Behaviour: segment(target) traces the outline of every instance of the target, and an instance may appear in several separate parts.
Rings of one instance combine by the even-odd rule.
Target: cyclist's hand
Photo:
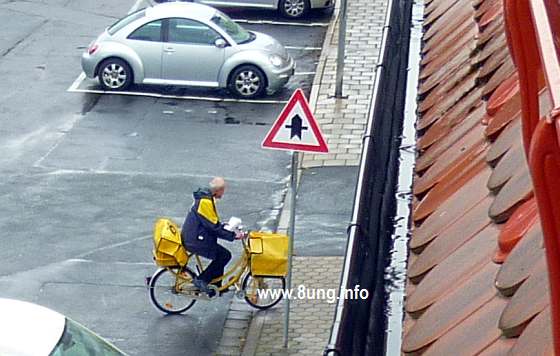
[[[245,232],[241,231],[236,231],[235,235],[235,239],[240,240],[246,238],[247,234]]]

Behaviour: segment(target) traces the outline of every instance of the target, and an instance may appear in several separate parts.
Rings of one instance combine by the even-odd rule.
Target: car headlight
[[[280,56],[276,55],[270,55],[269,58],[270,63],[274,66],[276,67],[280,67],[283,63],[283,59]]]

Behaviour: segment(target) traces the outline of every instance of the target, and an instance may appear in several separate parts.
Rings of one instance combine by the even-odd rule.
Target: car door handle
[[[169,53],[174,53],[176,50],[172,47],[165,47],[164,50],[164,52]]]

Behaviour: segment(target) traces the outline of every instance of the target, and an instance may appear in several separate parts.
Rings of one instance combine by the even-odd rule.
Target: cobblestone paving
[[[382,33],[387,7],[387,0],[348,0],[345,67],[343,81],[343,94],[347,99],[333,99],[335,88],[337,40],[338,36],[338,26],[334,26],[333,31],[327,32],[327,41],[329,48],[324,48],[318,68],[319,75],[314,86],[318,86],[318,95],[316,100],[314,113],[329,146],[329,154],[303,154],[302,168],[326,166],[355,166],[359,165],[362,143],[362,137],[367,123],[368,113],[373,97],[373,88],[376,68],[380,50]]]
[[[267,312],[265,318],[258,345],[256,355],[266,356],[271,355],[321,355],[328,341],[336,304],[332,300],[327,299],[315,299],[291,300],[291,306],[289,330],[289,344],[287,350],[283,348],[284,312],[283,302]],[[306,294],[311,296],[321,290],[328,296],[338,295],[338,288],[343,257],[294,257],[293,274],[293,288],[295,294],[305,286]]]

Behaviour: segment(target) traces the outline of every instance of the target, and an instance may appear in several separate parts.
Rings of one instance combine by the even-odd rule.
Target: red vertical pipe
[[[509,48],[519,73],[519,81],[522,100],[522,126],[524,146],[530,169],[544,237],[550,285],[553,339],[555,354],[560,355],[560,148],[559,141],[560,115],[560,70],[559,49],[556,39],[560,39],[560,5],[553,0],[504,0],[506,30]],[[539,103],[538,98],[539,78],[544,75],[554,109],[550,113],[545,113],[546,119],[540,121]]]

